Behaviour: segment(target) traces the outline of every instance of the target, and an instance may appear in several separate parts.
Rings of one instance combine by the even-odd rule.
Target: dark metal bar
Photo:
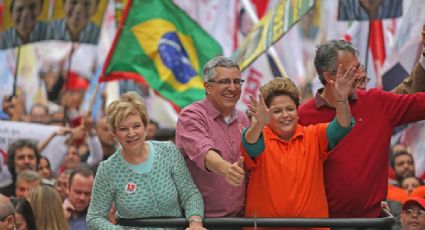
[[[205,227],[253,227],[255,224],[259,227],[376,227],[380,228],[392,226],[395,221],[394,217],[389,212],[385,212],[383,218],[205,218],[203,223]],[[118,218],[117,223],[122,226],[143,227],[184,227],[188,225],[186,218],[160,218],[138,219],[132,219]]]

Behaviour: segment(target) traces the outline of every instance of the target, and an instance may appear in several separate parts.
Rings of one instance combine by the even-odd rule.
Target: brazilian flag
[[[170,0],[129,0],[124,15],[124,19],[121,24],[112,47],[105,64],[104,73],[100,81],[104,81],[124,79],[132,79],[148,85],[164,98],[170,101],[180,109],[193,102],[203,99],[205,95],[201,74],[203,66],[207,61],[216,56],[222,54],[221,46],[182,10]]]

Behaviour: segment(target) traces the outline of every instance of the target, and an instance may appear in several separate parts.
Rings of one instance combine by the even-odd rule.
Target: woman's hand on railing
[[[207,229],[203,227],[203,226],[202,218],[199,216],[194,215],[196,216],[192,216],[189,221],[189,227],[188,227],[184,230],[205,230]]]
[[[189,227],[188,227],[184,230],[207,230],[207,229],[203,227],[202,223],[199,224],[199,223],[194,224],[196,223],[192,224],[190,224]]]

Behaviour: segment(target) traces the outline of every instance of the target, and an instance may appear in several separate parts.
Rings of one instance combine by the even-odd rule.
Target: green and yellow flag
[[[242,71],[246,68],[271,46],[277,41],[310,10],[314,8],[315,0],[280,0],[274,10],[266,14],[251,30],[243,41],[240,47],[236,51],[233,56],[233,58],[239,65]]]
[[[193,102],[203,99],[205,95],[201,74],[203,65],[213,57],[222,54],[221,46],[181,9],[170,0],[128,0],[127,6],[124,13],[124,17],[105,65],[104,73],[100,81],[127,79],[132,79],[148,85],[163,97],[181,108]]]

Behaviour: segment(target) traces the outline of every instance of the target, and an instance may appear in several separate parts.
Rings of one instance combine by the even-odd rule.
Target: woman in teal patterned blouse
[[[111,224],[108,220],[108,212],[114,202],[119,218],[185,217],[189,221],[189,230],[204,230],[202,223],[203,212],[204,208],[202,198],[192,179],[182,156],[172,142],[145,141],[148,116],[143,100],[134,92],[130,92],[121,96],[119,100],[112,102],[109,106],[107,112],[107,122],[116,139],[122,147],[107,160],[101,163],[98,169],[93,187],[92,196],[88,212],[87,219],[90,229],[122,229],[122,227]]]

